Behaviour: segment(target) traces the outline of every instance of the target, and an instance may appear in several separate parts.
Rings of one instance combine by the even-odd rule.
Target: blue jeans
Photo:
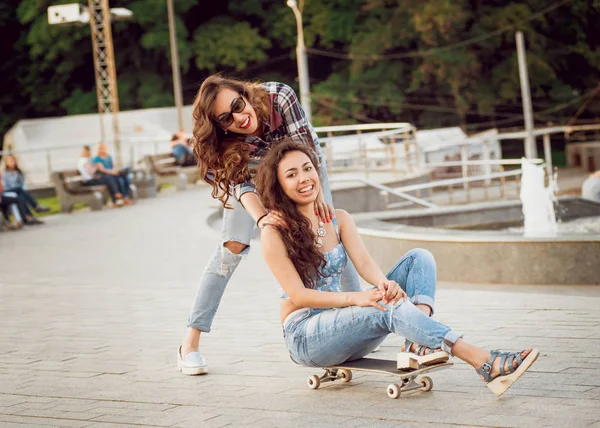
[[[106,174],[102,174],[89,180],[83,182],[83,186],[88,186],[105,185],[107,188],[113,202],[116,202],[117,199],[116,194],[121,193],[121,189],[119,184],[118,177],[112,175]]]
[[[16,204],[23,221],[30,217],[34,217],[32,213],[28,206],[28,200],[26,196],[27,192],[21,188],[13,188],[9,191],[4,191],[2,194],[2,199],[5,200],[5,204]]]
[[[129,185],[131,182],[130,176],[131,168],[127,167],[120,170],[117,176],[100,172],[100,179],[109,187],[109,191],[111,191],[110,188],[112,185],[112,181],[115,180],[118,187],[118,192],[122,194],[124,198],[129,198]],[[107,183],[111,183],[110,185]]]
[[[5,192],[11,192],[16,193],[19,197],[24,199],[24,200],[31,208],[36,209],[39,205],[36,199],[23,188],[21,187],[14,187],[16,188],[4,189]]]
[[[367,355],[380,345],[390,333],[398,334],[411,341],[432,348],[441,348],[450,353],[453,345],[462,335],[455,332],[445,325],[425,315],[415,304],[427,304],[433,309],[436,283],[435,262],[430,252],[420,249],[409,251],[390,271],[386,277],[397,282],[407,294],[409,301],[401,300],[394,305],[379,303],[387,308],[387,312],[373,307],[364,307],[354,306],[324,310],[307,308],[298,310],[292,313],[285,319],[283,328],[285,341],[292,360],[298,364],[315,367],[325,367],[359,359]]]
[[[191,149],[187,145],[181,144],[176,144],[172,149],[172,153],[175,158],[177,165],[184,166],[196,165],[195,157]]]
[[[226,287],[227,283],[243,257],[250,251],[250,242],[255,226],[255,222],[236,199],[231,197],[228,202],[234,208],[224,210],[221,240],[204,271],[190,312],[188,326],[206,332],[210,331],[213,320]],[[356,270],[349,260],[342,277],[342,290],[347,291],[361,291],[360,281]],[[325,201],[333,207],[331,192],[327,178],[325,165],[321,165],[321,179]],[[228,250],[223,244],[230,241],[238,242],[248,246],[239,254],[235,254]]]

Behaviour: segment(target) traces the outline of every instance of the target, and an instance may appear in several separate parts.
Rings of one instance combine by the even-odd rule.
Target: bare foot
[[[501,374],[500,369],[500,364],[501,358],[499,357],[494,360],[491,370],[490,375],[492,380]],[[524,360],[529,355],[533,348],[528,349],[521,352],[521,359]],[[519,365],[516,358],[512,362],[513,369],[517,369]],[[509,374],[508,367],[508,362],[506,362],[504,369],[505,373]],[[488,351],[486,362],[490,360],[491,355]],[[484,379],[480,374],[479,376],[483,381]]]

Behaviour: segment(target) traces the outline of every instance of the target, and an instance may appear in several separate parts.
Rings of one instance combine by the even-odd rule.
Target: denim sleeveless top
[[[340,292],[341,290],[341,277],[344,269],[347,263],[348,258],[346,252],[339,235],[339,229],[337,219],[334,217],[332,221],[338,238],[338,243],[332,250],[323,253],[326,261],[326,265],[323,269],[324,273],[330,276],[321,277],[314,289],[319,291]],[[285,299],[289,298],[280,285],[280,298]]]

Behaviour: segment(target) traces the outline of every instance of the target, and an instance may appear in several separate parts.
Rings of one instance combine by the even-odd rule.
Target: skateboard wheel
[[[344,369],[340,369],[339,372],[339,378],[345,383],[350,382],[352,379],[352,371]]]
[[[422,391],[426,392],[432,390],[433,386],[433,382],[431,378],[428,376],[423,376],[420,380],[423,386],[422,389]]]
[[[389,398],[396,399],[400,397],[401,392],[400,387],[396,384],[389,384],[387,387],[387,394]]]
[[[307,381],[308,387],[315,390],[319,388],[320,384],[320,378],[316,375],[312,375],[308,377]]]

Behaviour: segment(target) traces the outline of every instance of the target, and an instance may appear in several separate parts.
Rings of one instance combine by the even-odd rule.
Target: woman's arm
[[[83,167],[88,174],[93,176],[96,173],[97,169],[91,161],[89,161],[85,163]]]
[[[98,171],[111,175],[115,176],[118,175],[118,172],[113,169],[107,169],[102,162],[96,162],[98,163],[94,163],[95,166]]]
[[[255,222],[266,213],[266,211],[259,197],[256,193],[252,192],[248,192],[241,195],[240,201],[243,206],[251,217],[253,218]]]
[[[361,292],[327,292],[309,289],[305,287],[292,262],[287,255],[286,247],[276,228],[272,227],[266,227],[261,235],[261,246],[263,255],[271,271],[292,302],[298,307],[319,308],[328,308],[354,306],[373,306],[385,311],[386,309],[377,303],[383,297],[379,290],[369,290]]]

